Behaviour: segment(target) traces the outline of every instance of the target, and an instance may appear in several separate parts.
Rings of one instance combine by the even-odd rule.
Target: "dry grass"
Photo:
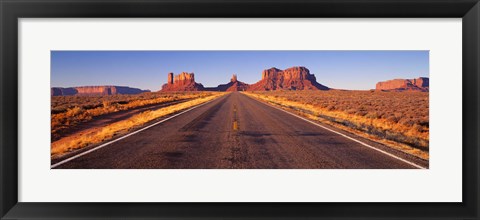
[[[75,134],[61,139],[52,143],[51,148],[51,156],[57,156],[67,152],[103,142],[111,139],[117,135],[126,133],[131,130],[158,118],[181,111],[194,106],[201,104],[219,97],[228,93],[216,93],[210,92],[208,96],[203,95],[199,98],[185,102],[169,106],[153,111],[146,111],[121,121],[99,128],[92,128]]]
[[[359,135],[385,144],[386,145],[423,158],[428,160],[429,140],[429,93],[419,92],[394,92],[360,91],[346,91],[332,90],[330,91],[282,91],[260,92],[250,92],[244,93],[258,99],[266,101],[294,111],[312,119],[321,121]]]
[[[168,102],[193,99],[210,96],[212,92],[186,92],[182,93],[178,92],[167,93],[161,92],[157,92],[153,93],[144,93],[136,95],[124,95],[92,96],[58,96],[52,97],[51,106],[51,133],[52,137],[60,132],[68,129],[78,124],[92,120],[94,117],[124,110],[127,110],[149,105],[166,103]]]

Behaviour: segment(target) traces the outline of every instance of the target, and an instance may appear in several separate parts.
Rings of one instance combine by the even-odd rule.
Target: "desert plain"
[[[216,87],[206,87],[195,81],[194,73],[166,73],[167,83],[154,92],[123,86],[84,86],[67,88],[51,87],[51,154],[52,168],[76,169],[116,169],[282,169],[403,169],[428,168],[429,154],[429,80],[426,76],[410,79],[394,79],[378,83],[369,90],[348,90],[331,88],[318,82],[308,68],[298,66],[282,70],[275,68],[266,69],[259,74],[259,81],[250,85],[239,80],[240,76],[233,74],[229,81]]]

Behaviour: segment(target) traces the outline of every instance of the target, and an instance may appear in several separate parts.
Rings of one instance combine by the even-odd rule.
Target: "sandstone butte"
[[[167,83],[163,85],[161,91],[201,91],[205,90],[205,89],[202,84],[197,83],[195,82],[194,73],[191,73],[183,72],[179,74],[174,76],[174,74],[173,73],[169,73]]]
[[[280,90],[328,90],[329,88],[317,82],[315,75],[311,74],[307,68],[303,67],[294,67],[283,70],[273,68],[262,71],[262,79],[256,83],[251,85],[238,81],[237,77],[234,73],[229,83],[220,85],[216,87],[204,87],[200,84],[196,83],[194,79],[193,73],[182,73],[176,76],[171,73],[168,74],[168,79],[167,84],[164,84],[161,91],[238,91],[257,91]]]
[[[59,96],[82,95],[86,96],[91,95],[104,95],[127,94],[137,94],[145,92],[150,92],[150,90],[143,90],[136,88],[132,88],[124,86],[106,86],[90,86],[70,87],[66,88],[58,87],[51,87],[51,96]]]
[[[376,90],[379,91],[417,91],[428,92],[429,90],[429,78],[425,77],[420,77],[416,79],[395,79],[382,82],[378,82],[376,85]]]
[[[329,88],[317,82],[315,75],[311,74],[307,68],[303,67],[292,67],[287,69],[281,70],[276,68],[272,68],[262,71],[262,79],[258,82],[249,86],[248,90],[253,91],[283,90],[328,90]]]
[[[225,84],[218,85],[217,87],[213,88],[207,88],[207,90],[214,91],[245,91],[248,89],[249,85],[243,82],[239,81],[238,81],[236,73],[235,75],[234,73],[229,83]]]

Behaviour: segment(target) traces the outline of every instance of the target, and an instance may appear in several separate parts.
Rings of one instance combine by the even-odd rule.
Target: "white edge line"
[[[178,116],[197,108],[207,104],[215,100],[217,100],[217,98],[214,99],[188,109],[179,113],[157,122],[145,127],[118,138],[91,149],[87,151],[81,153],[68,158],[57,163],[50,166],[51,170],[52,169],[63,164],[80,157],[90,153],[97,150],[121,140],[138,133],[145,130],[162,123]],[[218,97],[219,98],[223,96]]]
[[[351,140],[361,144],[362,145],[382,153],[406,163],[417,168],[422,169],[426,169],[426,167],[425,167],[404,159],[395,155],[367,144],[359,140],[353,138],[349,136],[331,129],[329,128],[307,119],[290,112],[287,111],[276,106],[268,104],[262,101],[259,102],[265,104],[267,104],[266,105],[277,109],[308,122],[315,125],[334,133],[335,133],[344,137]]]

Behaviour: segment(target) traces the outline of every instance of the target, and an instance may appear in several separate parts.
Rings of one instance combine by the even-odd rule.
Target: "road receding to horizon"
[[[324,125],[319,125],[249,97],[237,91],[224,96],[137,133],[97,149],[92,150],[66,162],[56,161],[52,162],[52,168],[69,169],[229,169],[404,169],[427,168],[429,162],[394,150],[377,143],[357,137]]]

